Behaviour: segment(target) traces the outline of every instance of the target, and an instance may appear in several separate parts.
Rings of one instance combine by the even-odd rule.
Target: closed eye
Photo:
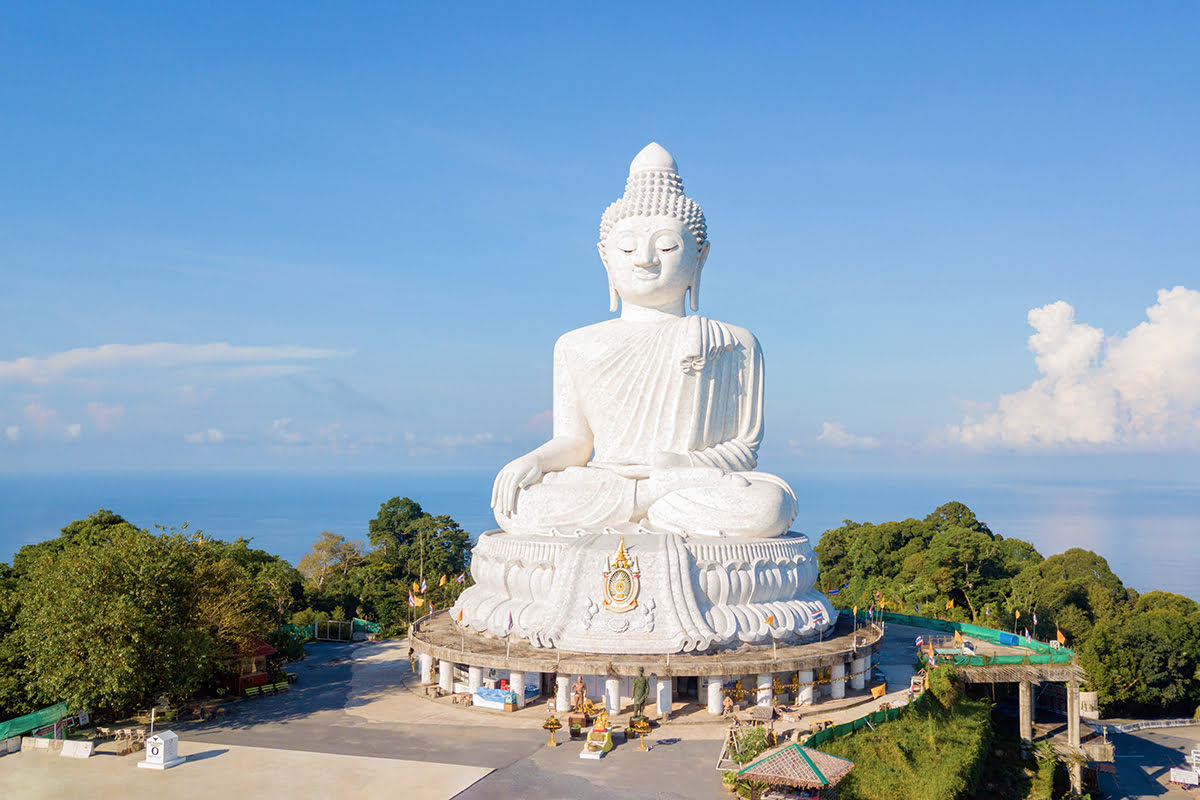
[[[677,243],[673,243],[668,246],[661,245],[660,244],[658,248],[660,252],[667,253],[672,252],[678,249],[679,245]]]

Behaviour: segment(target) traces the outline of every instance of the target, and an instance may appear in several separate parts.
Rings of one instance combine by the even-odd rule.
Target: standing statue
[[[633,718],[643,717],[645,705],[648,699],[649,685],[648,679],[644,676],[644,667],[639,667],[637,676],[632,679],[631,689],[632,693]]]
[[[753,471],[763,431],[763,356],[754,335],[742,328],[684,312],[699,308],[701,272],[710,249],[702,208],[685,195],[673,156],[653,142],[634,158],[624,195],[608,207],[601,220],[599,250],[608,278],[611,312],[620,308],[620,317],[565,333],[555,344],[553,370],[553,438],[503,467],[494,482],[492,504],[500,528],[511,533],[549,534],[583,528],[597,530],[620,523],[647,522],[652,530],[685,534],[773,537],[783,534],[798,513],[794,494],[781,478]]]
[[[571,703],[572,709],[577,713],[584,713],[587,700],[587,688],[580,674],[576,681],[571,687],[572,702]]]

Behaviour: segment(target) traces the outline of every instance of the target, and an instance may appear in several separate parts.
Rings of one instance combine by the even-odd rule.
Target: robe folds
[[[616,319],[579,329],[563,336],[555,350],[556,426],[576,427],[581,419],[593,436],[595,464],[650,464],[658,452],[686,454],[693,466],[710,466],[729,472],[753,470],[763,434],[763,358],[757,341],[749,332],[700,316],[686,316],[667,322],[632,322]]]
[[[512,533],[579,533],[627,522],[648,521],[653,529],[687,534],[779,536],[796,515],[795,495],[781,478],[754,472],[757,450],[763,435],[763,358],[757,341],[748,331],[697,315],[649,322],[616,319],[568,332],[556,343],[554,363],[554,436],[593,442],[594,455],[588,463],[545,474],[541,482],[519,491],[513,516],[497,514],[499,526]],[[687,463],[665,468],[652,468],[662,452],[684,457]]]

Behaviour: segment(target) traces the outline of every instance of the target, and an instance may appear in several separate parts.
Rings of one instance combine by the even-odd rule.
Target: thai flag
[[[413,594],[410,589],[408,596],[408,600],[410,607],[415,607],[416,603],[415,598]]]
[[[420,590],[421,595],[422,594],[426,593],[427,589],[427,583],[425,579],[422,579]]]
[[[1033,614],[1033,622],[1036,628],[1038,621],[1037,616],[1035,611]]]
[[[513,627],[513,618],[511,612],[510,612],[508,617],[508,621],[507,625],[506,632],[511,631]]]
[[[832,596],[836,595],[840,592],[840,588],[837,589],[829,590],[828,595]]]
[[[915,639],[915,646],[920,649],[924,643],[923,636],[918,635]]]
[[[812,614],[812,619],[815,623],[820,624],[824,624],[826,620],[823,612],[823,608],[817,607]]]
[[[914,613],[920,614],[919,613],[919,602],[914,603]]]
[[[463,583],[465,580],[465,572],[461,574],[455,579],[455,583]]]

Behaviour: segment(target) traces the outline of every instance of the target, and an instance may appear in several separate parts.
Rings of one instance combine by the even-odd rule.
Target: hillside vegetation
[[[847,521],[839,528],[824,532],[816,548],[821,569],[819,583],[839,609],[859,608],[861,613],[873,603],[890,611],[967,622],[1031,635],[1049,642],[1061,631],[1068,646],[1075,649],[1088,676],[1086,688],[1096,690],[1105,713],[1144,716],[1192,716],[1200,702],[1200,604],[1182,595],[1156,591],[1141,595],[1126,586],[1098,553],[1076,548],[1044,559],[1030,543],[995,533],[964,504],[951,501],[923,518],[872,524]]]

